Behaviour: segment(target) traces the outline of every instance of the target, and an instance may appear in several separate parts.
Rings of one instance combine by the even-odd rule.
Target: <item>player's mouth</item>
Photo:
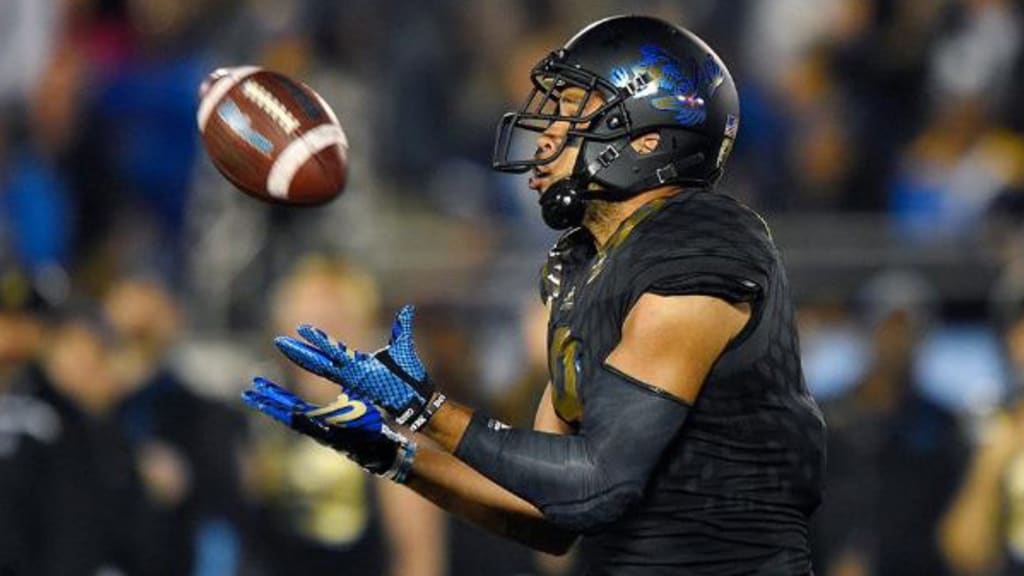
[[[540,193],[543,193],[550,176],[550,171],[543,169],[539,167],[535,167],[533,170],[528,182],[528,187]]]

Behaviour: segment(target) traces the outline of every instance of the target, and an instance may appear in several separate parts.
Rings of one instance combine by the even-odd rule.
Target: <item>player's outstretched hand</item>
[[[308,403],[289,391],[264,378],[256,377],[249,389],[242,392],[242,400],[250,406],[297,431],[343,453],[368,471],[400,483],[404,482],[415,455],[415,444],[389,427],[376,406],[344,391],[332,403],[322,407]]]
[[[349,349],[342,343],[334,340],[323,331],[309,325],[301,325],[297,332],[305,341],[290,337],[277,337],[274,343],[284,355],[304,369],[341,385],[346,389],[359,393],[386,410],[402,425],[407,425],[414,431],[422,427],[445,400],[445,395],[436,392],[415,350],[413,339],[414,306],[408,305],[400,310],[395,319],[388,345],[372,355]]]

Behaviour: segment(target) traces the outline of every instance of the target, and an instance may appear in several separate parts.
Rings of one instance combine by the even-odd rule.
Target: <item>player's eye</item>
[[[577,116],[580,110],[580,99],[573,97],[563,97],[559,102],[559,115],[567,117]]]

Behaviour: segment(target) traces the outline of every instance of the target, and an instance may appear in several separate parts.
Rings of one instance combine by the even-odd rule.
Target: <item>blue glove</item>
[[[415,350],[412,329],[414,306],[405,306],[399,311],[394,322],[388,346],[371,355],[347,348],[343,343],[334,341],[322,331],[309,325],[301,325],[297,331],[304,341],[289,337],[278,337],[274,341],[279,350],[292,361],[304,369],[342,385],[345,389],[358,393],[386,410],[400,425],[408,425],[414,432],[422,427],[446,399],[444,395],[436,392]]]
[[[313,438],[323,444],[341,452],[368,471],[400,483],[404,481],[411,467],[416,448],[415,444],[389,427],[376,407],[354,395],[342,393],[331,404],[321,407],[308,403],[289,391],[264,378],[256,377],[251,388],[242,392],[242,400],[252,407],[297,431]]]

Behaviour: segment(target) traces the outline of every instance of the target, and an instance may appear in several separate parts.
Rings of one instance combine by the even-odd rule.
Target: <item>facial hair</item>
[[[596,199],[587,200],[583,221],[583,226],[587,228],[596,238],[600,239],[607,238],[614,230],[622,220],[623,205],[619,203]]]

